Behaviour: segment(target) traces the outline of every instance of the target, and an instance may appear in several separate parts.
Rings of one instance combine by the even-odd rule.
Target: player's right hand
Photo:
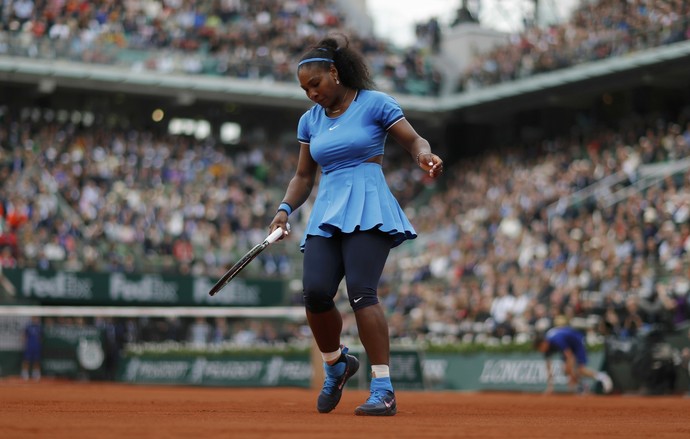
[[[287,220],[287,215],[284,211],[280,211],[276,213],[276,214],[273,220],[269,226],[269,233],[271,233],[277,228],[282,228],[284,232],[282,236],[277,240],[281,240],[288,236],[290,232],[290,226]]]

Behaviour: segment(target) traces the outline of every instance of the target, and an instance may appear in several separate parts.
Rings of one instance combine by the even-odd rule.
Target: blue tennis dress
[[[346,111],[337,117],[328,117],[321,105],[315,105],[301,117],[298,126],[298,141],[309,145],[312,157],[321,167],[322,171],[317,194],[300,246],[303,252],[306,239],[310,236],[330,237],[339,231],[344,233],[376,229],[394,236],[392,248],[407,240],[416,238],[416,232],[388,187],[382,168],[379,164],[365,162],[370,158],[383,154],[388,129],[404,117],[401,108],[393,98],[381,92],[369,90],[360,90]]]

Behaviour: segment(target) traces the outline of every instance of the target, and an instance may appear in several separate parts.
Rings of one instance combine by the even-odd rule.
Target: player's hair
[[[298,69],[305,65],[318,65],[326,71],[330,66],[330,61],[316,61],[305,64],[301,61],[312,59],[321,59],[332,60],[335,67],[338,71],[338,77],[344,86],[356,89],[374,89],[375,85],[368,68],[363,55],[358,51],[350,46],[348,38],[344,35],[340,35],[341,43],[334,36],[326,37],[313,46],[308,49],[301,57]]]
[[[533,342],[533,347],[535,350],[539,350],[540,346],[543,342],[547,340],[546,334],[542,332],[538,332],[534,337]],[[548,349],[543,354],[545,358],[551,357],[556,351],[555,347],[550,343],[549,344]]]
[[[534,349],[538,349],[543,341],[546,339],[544,333],[540,332],[534,335],[533,342],[533,347]]]

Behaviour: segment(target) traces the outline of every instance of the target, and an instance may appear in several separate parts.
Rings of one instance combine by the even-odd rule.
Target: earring
[[[336,79],[336,84],[340,84],[340,83],[338,79]]]

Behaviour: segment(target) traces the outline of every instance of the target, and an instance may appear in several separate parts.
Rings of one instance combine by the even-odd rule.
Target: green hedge
[[[278,354],[303,354],[308,355],[311,345],[303,343],[299,344],[292,344],[245,346],[240,346],[228,343],[207,345],[206,347],[196,347],[188,343],[170,342],[163,342],[159,343],[142,343],[128,345],[124,352],[125,356],[151,355],[158,356],[198,355],[213,356],[259,354],[273,355]],[[439,354],[469,354],[485,352],[496,353],[525,353],[534,352],[531,342],[521,343],[504,343],[488,342],[486,343],[427,343],[408,345],[403,347],[417,347],[426,353]],[[594,352],[603,350],[604,344],[590,344],[587,350]]]
[[[184,343],[168,341],[157,343],[144,343],[130,344],[126,346],[124,351],[123,356],[127,357],[144,355],[160,357],[171,356],[186,356],[203,355],[207,357],[218,356],[225,356],[229,354],[238,355],[245,355],[264,354],[268,355],[283,354],[309,354],[310,345],[306,344],[280,344],[249,346],[240,346],[229,343],[213,344],[206,345],[205,347],[198,347],[188,343]]]

